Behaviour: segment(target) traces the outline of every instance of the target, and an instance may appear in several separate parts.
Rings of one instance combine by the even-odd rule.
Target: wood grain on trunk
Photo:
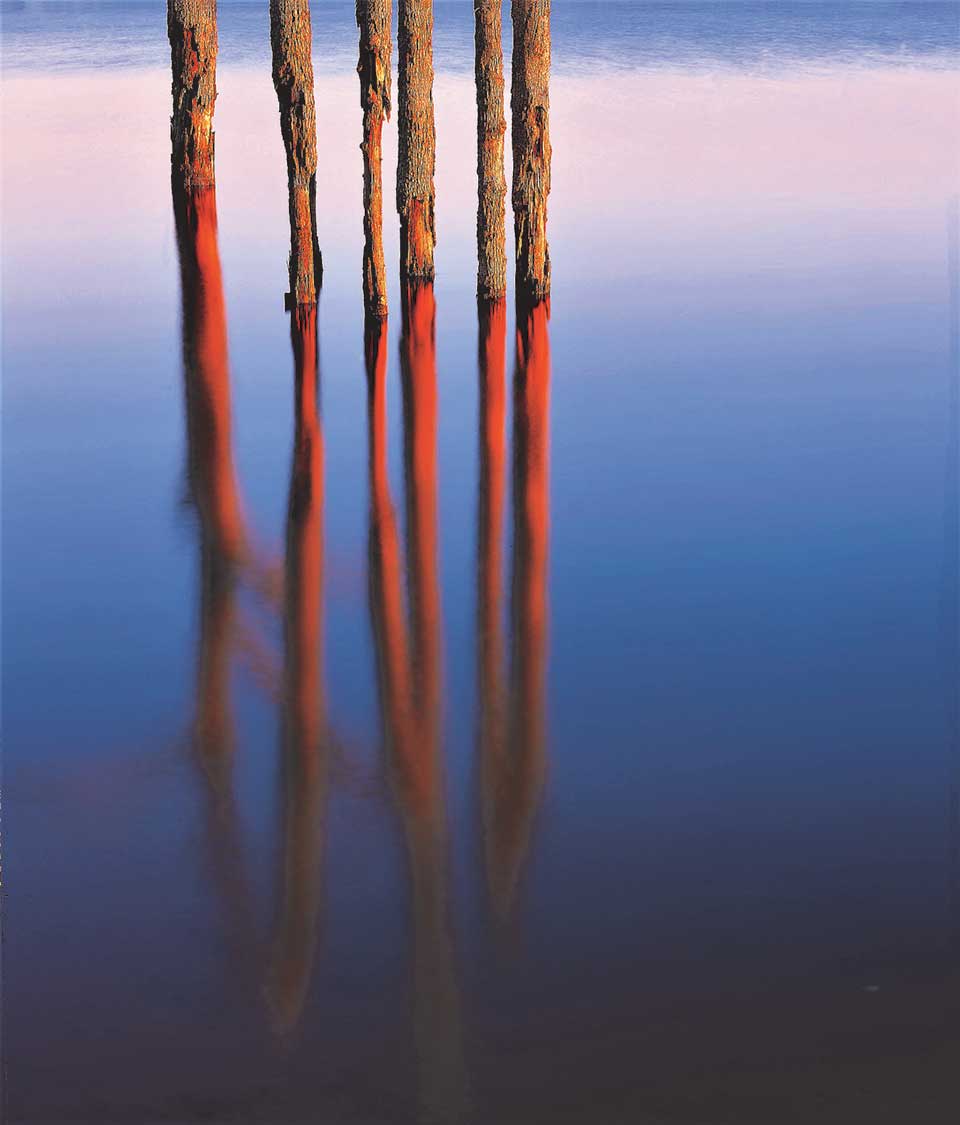
[[[363,116],[363,138],[361,147],[364,165],[364,238],[363,278],[365,308],[368,314],[380,318],[385,317],[388,311],[386,277],[382,233],[382,131],[384,119],[389,117],[391,106],[391,0],[356,0],[356,17],[359,29],[359,58],[357,70],[359,75]]]
[[[214,184],[214,142],[213,119],[216,96],[216,65],[218,46],[216,0],[167,0],[167,25],[171,51],[173,111],[171,118],[172,168],[175,182],[186,189],[209,187]]]
[[[514,213],[517,292],[534,301],[545,299],[550,293],[550,263],[547,239],[547,200],[550,189],[551,147],[549,133],[550,10],[550,0],[512,0],[513,44],[511,97],[513,162],[512,202]]]
[[[505,221],[504,135],[505,131],[501,0],[475,0],[475,74],[477,94],[477,142],[478,202],[477,225],[478,263],[478,296],[495,301],[504,295],[506,288]]]
[[[270,0],[270,15],[274,86],[278,97],[282,132],[286,153],[291,233],[291,251],[289,267],[291,300],[294,305],[314,304],[322,275],[322,266],[316,230],[316,182],[317,158],[314,80],[311,55],[312,35],[309,0]]]
[[[434,279],[435,215],[435,129],[432,91],[433,73],[433,17],[432,0],[399,0],[398,50],[398,147],[397,205],[400,218],[401,250],[401,275],[409,280],[430,280]]]

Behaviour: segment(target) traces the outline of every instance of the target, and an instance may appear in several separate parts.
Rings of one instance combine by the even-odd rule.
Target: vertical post
[[[216,63],[218,47],[216,0],[168,0],[167,9],[168,36],[171,48],[173,113],[171,117],[172,171],[175,184],[187,190],[214,186],[214,142],[213,119],[216,94]]]
[[[504,135],[505,131],[501,0],[475,0],[475,75],[477,94],[477,161],[478,183],[477,239],[478,249],[478,296],[490,300],[500,299],[506,291],[505,223]]]
[[[517,292],[534,302],[545,299],[550,294],[550,263],[547,239],[547,199],[550,189],[551,148],[549,134],[550,10],[550,0],[512,0],[512,18],[514,31],[511,98],[512,122],[513,168],[512,200],[514,213]]]
[[[290,304],[304,305],[314,303],[322,275],[322,264],[316,230],[316,182],[317,160],[314,80],[311,55],[312,37],[309,0],[270,0],[271,39],[274,83],[278,98],[282,133],[286,152],[291,233],[290,278]]]
[[[433,70],[433,17],[432,0],[399,0],[398,133],[397,206],[400,218],[401,258],[401,277],[413,281],[434,280],[435,217],[435,128],[432,92]]]
[[[363,280],[365,309],[368,315],[378,318],[387,316],[387,289],[382,234],[382,127],[391,110],[391,0],[356,0],[356,17],[359,30],[359,56],[358,67],[363,115],[363,138],[361,146],[364,164],[364,237]]]

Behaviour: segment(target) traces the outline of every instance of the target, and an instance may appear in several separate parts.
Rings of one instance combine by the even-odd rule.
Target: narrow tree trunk
[[[172,166],[174,181],[185,189],[213,186],[214,180],[214,143],[213,120],[216,91],[216,62],[218,49],[216,0],[168,0],[167,11],[168,34],[171,50],[173,112],[171,118]]]
[[[432,36],[433,32],[432,0],[399,0],[398,45],[399,49],[398,86],[399,90],[397,204],[400,220],[401,248],[401,274],[406,280],[430,280],[434,279],[435,215],[435,129],[432,92],[433,70]]]
[[[478,202],[477,225],[478,260],[478,296],[493,300],[503,297],[506,288],[505,223],[504,135],[505,131],[501,0],[475,0],[475,73],[477,93]]]
[[[511,102],[512,117],[513,173],[512,200],[514,212],[517,292],[534,302],[546,298],[550,291],[550,263],[547,239],[547,199],[550,189],[549,88],[550,53],[550,0],[512,0],[512,20],[514,29]]]
[[[279,102],[282,134],[286,151],[291,232],[290,281],[291,304],[298,305],[314,303],[322,274],[322,266],[316,230],[316,181],[317,159],[314,81],[311,56],[312,36],[309,0],[270,0],[271,37],[273,64],[273,79]]]
[[[387,289],[382,234],[382,130],[384,118],[389,118],[391,106],[391,0],[356,0],[356,15],[359,31],[359,60],[357,68],[360,80],[363,121],[363,139],[361,147],[364,163],[364,233],[365,239],[363,269],[365,307],[368,314],[380,318],[387,316]]]

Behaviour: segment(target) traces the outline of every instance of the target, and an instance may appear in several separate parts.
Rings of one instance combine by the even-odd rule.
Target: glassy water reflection
[[[362,322],[361,168],[352,6],[315,6],[320,230],[326,276],[318,316],[285,315],[287,198],[264,5],[222,5],[216,191],[170,200],[168,56],[161,5],[4,5],[3,179],[5,1047],[8,1115],[13,1121],[930,1122],[954,1120],[958,1032],[958,653],[957,4],[557,4],[552,88],[551,309],[475,303],[475,154],[471,5],[437,5],[437,285],[400,291],[395,217],[385,223],[392,318],[372,330]],[[386,128],[384,181],[392,183],[397,140]]]

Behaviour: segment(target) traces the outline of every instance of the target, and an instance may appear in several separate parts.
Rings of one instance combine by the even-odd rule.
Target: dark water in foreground
[[[954,1121],[960,1032],[960,625],[958,621],[958,5],[555,4],[551,318],[479,324],[474,294],[475,148],[469,4],[437,7],[438,279],[434,296],[403,317],[394,266],[385,338],[363,341],[360,122],[351,7],[316,6],[321,235],[326,270],[317,333],[294,334],[282,308],[288,240],[283,156],[266,52],[266,7],[223,7],[217,116],[217,205],[176,224],[169,189],[169,74],[161,5],[3,5],[3,397],[4,1055],[8,1119],[26,1122],[751,1122]],[[385,182],[394,176],[397,138],[387,128]],[[397,263],[396,218],[388,212],[387,262]],[[319,423],[308,398],[319,370]]]

